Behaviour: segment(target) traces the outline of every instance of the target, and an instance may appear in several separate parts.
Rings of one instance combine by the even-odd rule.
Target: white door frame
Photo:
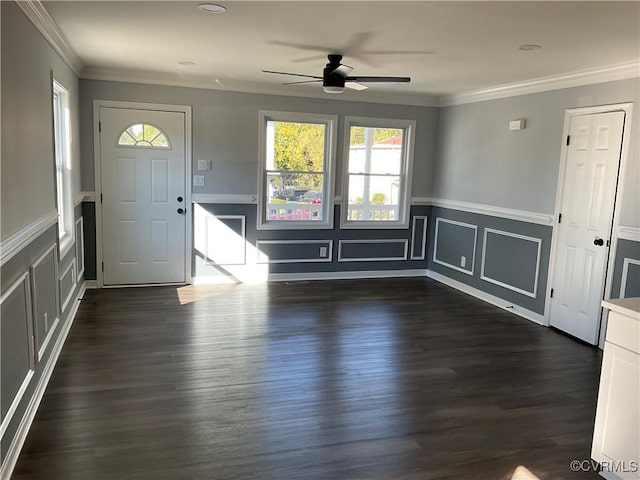
[[[557,244],[558,218],[561,211],[565,182],[565,175],[567,159],[569,150],[566,141],[569,131],[572,118],[577,116],[621,111],[625,111],[625,121],[623,129],[623,137],[620,160],[618,168],[617,187],[613,206],[613,218],[607,268],[605,278],[604,298],[610,298],[613,280],[613,275],[620,225],[620,206],[622,202],[630,146],[631,128],[631,117],[634,103],[615,104],[569,109],[565,110],[560,163],[554,215],[553,231],[550,253],[549,270],[546,293],[546,299],[549,301],[553,284],[554,268]],[[603,348],[604,335],[606,328],[607,312],[601,316],[599,335],[599,346]],[[545,301],[544,325],[550,326],[551,302]]]
[[[103,224],[101,202],[102,185],[101,162],[101,140],[99,124],[100,120],[100,111],[101,107],[110,108],[119,108],[123,109],[157,111],[185,113],[185,200],[184,204],[186,209],[185,234],[185,282],[193,284],[192,267],[192,224],[193,220],[191,179],[192,165],[192,107],[187,105],[175,105],[105,100],[93,100],[93,106],[95,191],[96,239],[96,258],[97,288],[104,288],[102,267],[103,257],[103,247],[102,228]]]

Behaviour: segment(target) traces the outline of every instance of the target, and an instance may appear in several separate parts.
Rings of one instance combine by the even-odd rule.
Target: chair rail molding
[[[52,210],[35,221],[25,226],[2,241],[0,245],[0,267],[7,262],[33,241],[36,239],[48,229],[57,223],[58,216],[57,211]]]
[[[553,225],[554,217],[553,215],[506,208],[501,207],[474,203],[436,198],[431,199],[432,206],[473,213],[503,218],[547,226]]]
[[[257,204],[257,194],[223,194],[201,193],[194,193],[192,196],[192,203],[211,204]]]
[[[620,239],[629,240],[637,242],[640,242],[640,228],[636,227],[626,226],[620,226],[618,230],[618,238]]]

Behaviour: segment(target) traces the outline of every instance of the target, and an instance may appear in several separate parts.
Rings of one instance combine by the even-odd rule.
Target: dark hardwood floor
[[[572,473],[570,460],[589,460],[601,359],[599,351],[432,281],[418,278],[400,279],[281,283],[262,285],[165,287],[93,290],[86,293],[14,472],[14,479],[274,479],[386,479],[390,480],[429,479],[511,479],[517,466],[524,466],[540,479],[600,478],[595,473]]]

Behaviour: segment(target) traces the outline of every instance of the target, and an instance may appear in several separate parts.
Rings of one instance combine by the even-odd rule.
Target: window
[[[58,231],[60,250],[60,259],[71,247],[74,240],[74,220],[71,179],[71,138],[69,104],[69,95],[67,90],[55,80],[53,84],[54,141],[56,187],[56,204],[58,216]]]
[[[335,116],[262,111],[260,115],[260,168],[259,203],[260,213],[257,228],[270,229],[332,228],[333,223],[333,166],[334,162],[337,121]]]
[[[123,131],[119,137],[118,146],[133,147],[170,148],[168,140],[165,134],[158,128],[152,125],[146,124],[134,124]]]
[[[402,120],[390,120],[347,117],[345,129],[345,156],[343,182],[343,206],[341,216],[341,228],[408,228],[409,206],[413,150],[413,132],[415,128],[415,122]]]

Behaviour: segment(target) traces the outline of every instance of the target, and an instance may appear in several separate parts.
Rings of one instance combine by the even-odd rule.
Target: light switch
[[[205,187],[205,177],[202,175],[194,175],[193,178],[193,186]]]
[[[207,160],[203,160],[202,159],[198,160],[197,165],[198,171],[207,171],[211,170],[211,161]]]

